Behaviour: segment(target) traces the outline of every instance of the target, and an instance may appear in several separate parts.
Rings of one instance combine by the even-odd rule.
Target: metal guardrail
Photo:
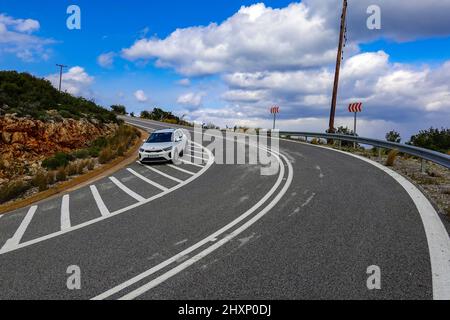
[[[280,132],[279,137],[307,137],[331,140],[354,142],[358,144],[369,145],[380,148],[389,149],[395,149],[403,153],[433,162],[449,169],[450,169],[450,155],[445,154],[409,145],[384,141],[382,140],[372,139],[355,136],[333,134],[300,132]]]

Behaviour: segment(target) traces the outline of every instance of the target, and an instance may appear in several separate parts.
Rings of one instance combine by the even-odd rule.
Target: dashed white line
[[[184,169],[174,165],[170,165],[170,163],[168,166],[181,172],[183,172],[190,175],[195,175],[195,173]]]
[[[128,171],[137,177],[151,185],[163,191],[167,191],[169,189],[149,179],[138,173],[132,169],[131,168],[127,168]]]
[[[118,187],[123,191],[132,197],[139,202],[144,202],[146,199],[135,192],[127,187],[114,177],[109,177],[110,180]]]
[[[154,172],[169,179],[179,183],[182,183],[183,181],[177,178],[171,176],[165,173],[150,166],[145,165],[145,167]]]
[[[28,211],[25,217],[16,231],[13,237],[6,241],[5,245],[4,245],[0,251],[0,254],[4,251],[15,247],[18,246],[24,234],[34,215],[38,207],[39,206],[32,206]]]
[[[61,230],[65,230],[70,228],[71,226],[70,216],[69,203],[70,198],[69,195],[64,195],[62,199],[61,210]]]
[[[97,186],[92,185],[90,188],[93,195],[94,199],[96,202],[98,208],[102,216],[105,217],[109,215],[110,213],[103,201],[96,187]]]

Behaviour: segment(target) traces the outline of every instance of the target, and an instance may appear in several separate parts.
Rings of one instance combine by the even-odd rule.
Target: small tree
[[[140,117],[144,119],[151,119],[151,115],[147,110],[146,112],[145,110],[141,112],[141,116]]]
[[[428,130],[423,130],[419,132],[419,134],[412,136],[411,140],[408,144],[444,153],[448,153],[450,150],[450,129],[437,129],[431,128]]]
[[[386,140],[390,142],[399,143],[401,142],[401,137],[400,133],[397,132],[393,130],[386,134]]]
[[[133,111],[132,113],[131,111],[130,116],[134,118],[135,117],[135,113]]]
[[[127,114],[126,109],[126,107],[122,105],[112,105],[111,108],[114,113],[122,115],[126,115]]]

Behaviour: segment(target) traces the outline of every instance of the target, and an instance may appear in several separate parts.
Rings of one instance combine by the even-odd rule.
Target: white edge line
[[[206,243],[216,241],[216,238],[236,225],[249,216],[266,202],[276,191],[283,181],[284,173],[285,169],[281,162],[280,158],[276,156],[280,166],[280,173],[278,179],[272,188],[261,200],[239,217],[222,228],[211,235],[176,255],[171,258],[148,270],[121,284],[93,298],[92,300],[103,300],[121,291],[131,285],[155,273],[173,263],[206,244]],[[290,170],[292,171],[292,166],[283,155],[283,157],[287,162]]]
[[[20,242],[24,234],[34,215],[37,210],[38,206],[32,206],[28,211],[12,238],[8,239],[0,251],[0,254],[13,250],[15,250],[20,244]]]
[[[443,223],[438,214],[430,202],[416,186],[401,175],[394,171],[374,161],[361,156],[338,150],[321,146],[307,144],[300,142],[283,139],[283,141],[291,142],[338,152],[361,160],[373,165],[386,173],[398,182],[404,188],[411,198],[416,206],[420,215],[426,234],[429,250],[432,273],[433,295],[433,300],[450,300],[450,237]]]
[[[65,195],[62,197],[61,212],[61,230],[69,229],[71,227],[70,212],[69,205],[70,197],[69,195]]]
[[[177,166],[169,164],[168,166],[172,168],[181,171],[179,172],[183,172],[190,175],[195,175],[195,173],[184,169],[180,168]]]
[[[91,186],[91,191],[96,190],[99,198],[95,200],[100,200],[103,205],[103,209],[105,214],[100,217],[86,222],[72,227],[66,230],[57,232],[35,239],[29,241],[18,245],[14,248],[8,248],[5,250],[0,250],[0,255],[26,247],[51,239],[64,234],[72,232],[76,230],[81,229],[85,227],[121,214],[128,211],[139,207],[155,200],[175,191],[181,188],[195,180],[200,176],[206,172],[214,163],[214,156],[208,149],[204,149],[209,153],[210,158],[206,166],[195,175],[174,187],[164,192],[158,194],[140,203],[139,202],[114,212],[110,213],[104,204],[95,186]],[[98,201],[96,205],[101,205]]]
[[[133,198],[139,202],[144,202],[145,200],[145,198],[135,192],[127,187],[115,177],[109,177],[110,180],[118,187],[123,191]]]
[[[163,172],[152,167],[147,165],[141,164],[150,170],[160,175],[176,182],[181,183],[184,181],[177,178],[173,177]],[[139,162],[136,163],[140,164]]]
[[[108,209],[104,203],[95,185],[91,185],[90,188],[95,201],[100,212],[102,217],[106,217],[110,215],[110,213]]]
[[[127,170],[135,176],[153,186],[163,191],[167,191],[169,189],[153,181],[138,173],[132,169],[131,168],[127,168]]]

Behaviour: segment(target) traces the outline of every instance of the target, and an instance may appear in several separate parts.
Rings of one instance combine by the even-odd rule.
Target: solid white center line
[[[109,177],[110,180],[118,187],[126,193],[135,199],[139,202],[144,202],[145,200],[145,198],[144,198],[127,187],[114,177]]]
[[[110,213],[103,201],[96,187],[97,186],[91,185],[93,186],[90,186],[91,191],[96,202],[98,208],[100,212],[103,217],[108,216]]]
[[[152,185],[157,188],[163,191],[167,191],[169,189],[157,183],[152,181],[149,179],[138,173],[132,169],[131,168],[127,168],[128,171],[137,177],[151,185]]]
[[[61,212],[61,230],[65,230],[70,228],[71,226],[70,216],[69,203],[69,199],[70,201],[69,195],[64,195],[62,199]]]
[[[149,170],[154,171],[154,172],[159,174],[160,175],[172,180],[179,183],[182,183],[183,181],[177,178],[171,176],[165,173],[150,166],[146,166]]]
[[[5,249],[16,247],[20,242],[24,234],[34,215],[38,207],[39,206],[31,206],[25,217],[16,231],[13,237],[8,240],[2,248],[2,252]]]
[[[190,175],[195,175],[195,173],[181,168],[177,166],[173,165],[171,165],[169,164],[168,166],[181,172],[183,172]]]

